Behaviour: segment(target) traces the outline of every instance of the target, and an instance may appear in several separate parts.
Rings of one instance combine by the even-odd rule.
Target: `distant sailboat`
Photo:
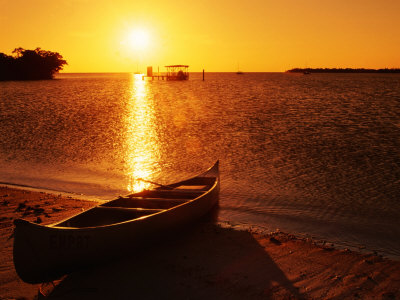
[[[239,64],[238,62],[238,72],[237,70],[236,74],[241,75],[245,74],[243,73],[245,72],[240,71]]]
[[[142,74],[142,72],[140,72],[138,67],[138,63],[137,62],[137,67],[135,72],[133,73],[137,75],[139,74]]]

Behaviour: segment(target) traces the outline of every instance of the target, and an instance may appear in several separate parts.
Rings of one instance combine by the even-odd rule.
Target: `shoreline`
[[[56,196],[60,195],[64,197],[68,197],[73,198],[78,200],[89,201],[98,203],[103,202],[109,200],[104,200],[97,198],[94,196],[90,196],[66,191],[54,190],[48,188],[31,186],[29,185],[10,183],[4,182],[0,182],[0,189],[5,188],[21,190],[29,191],[39,193],[44,193]]]
[[[113,296],[126,297],[136,296],[140,298],[155,299],[161,297],[180,299],[184,298],[197,299],[241,299],[245,298],[258,299],[270,298],[274,299],[351,298],[374,299],[400,299],[400,262],[384,258],[378,255],[362,253],[320,244],[313,240],[281,232],[265,233],[258,230],[248,229],[226,222],[216,224],[209,222],[199,222],[171,241],[164,241],[152,248],[115,262],[70,274],[57,283],[55,288],[51,288],[49,299],[106,299]],[[43,191],[34,191],[6,186],[0,186],[0,267],[0,299],[36,299],[40,285],[26,284],[20,280],[15,272],[12,260],[12,241],[13,219],[22,217],[30,221],[39,221],[43,224],[50,224],[96,205],[96,202],[75,198],[71,196],[50,194]]]
[[[382,68],[378,69],[362,68],[293,68],[284,72],[291,73],[302,73],[306,72],[306,74],[315,73],[341,73],[362,74],[360,73],[369,74],[398,74],[400,73],[400,69],[398,68]]]
[[[400,256],[394,255],[389,254],[383,251],[373,250],[363,245],[357,246],[339,242],[334,242],[320,238],[304,233],[290,233],[286,231],[282,230],[278,228],[273,231],[267,230],[263,228],[256,225],[242,224],[237,223],[228,221],[222,221],[217,224],[223,227],[230,227],[236,229],[234,230],[248,231],[255,234],[264,235],[274,235],[279,234],[285,236],[289,236],[294,237],[298,240],[311,243],[318,247],[329,247],[341,251],[345,251],[358,253],[361,255],[373,255],[392,261],[400,263]]]
[[[314,236],[307,233],[302,233],[298,232],[294,233],[289,233],[277,227],[274,231],[266,229],[260,225],[232,221],[220,220],[215,223],[223,227],[231,227],[240,230],[255,232],[262,234],[269,234],[279,232],[283,234],[294,235],[296,238],[307,241],[311,240],[317,245],[330,245],[336,249],[341,250],[349,250],[353,252],[358,252],[361,254],[373,254],[389,260],[400,262],[400,255],[392,254],[382,249],[378,250],[364,245],[364,244],[349,243],[338,241],[327,240],[323,238]],[[72,198],[78,200],[93,202],[96,204],[107,202],[121,195],[124,196],[124,194],[115,195],[115,196],[107,199],[71,192],[59,190],[53,190],[48,188],[31,186],[29,185],[4,182],[0,182],[0,188],[6,188],[29,191],[39,193],[44,193],[52,195],[55,197],[63,196],[61,197]],[[0,196],[0,202],[1,200],[1,194]],[[70,215],[65,216],[69,217]]]

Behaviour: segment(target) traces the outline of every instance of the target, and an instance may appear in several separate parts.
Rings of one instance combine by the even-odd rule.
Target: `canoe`
[[[219,174],[219,165],[218,161],[205,172],[192,178],[172,184],[160,186],[150,190],[146,190],[109,201],[57,223],[49,225],[41,225],[21,219],[15,219],[13,258],[16,271],[20,278],[27,283],[39,283],[51,281],[71,272],[86,266],[99,265],[110,259],[118,258],[127,253],[155,242],[167,234],[176,233],[179,229],[203,216],[213,208],[218,202],[220,185]]]

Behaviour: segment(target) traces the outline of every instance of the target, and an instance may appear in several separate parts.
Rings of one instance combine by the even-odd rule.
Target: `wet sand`
[[[67,276],[54,284],[36,285],[26,284],[20,280],[14,270],[12,258],[12,239],[13,219],[22,217],[28,220],[49,224],[89,208],[97,203],[63,196],[10,188],[0,187],[0,299],[33,299],[38,297],[39,287],[50,299],[221,299],[400,299],[400,262],[388,260],[373,254],[363,254],[346,250],[339,250],[327,245],[318,245],[311,240],[297,238],[289,234],[278,232],[267,234],[249,230],[239,230],[228,224],[214,224],[208,221],[203,221],[181,232],[178,237],[165,240],[145,250],[132,253],[132,256],[94,268],[82,270]]]

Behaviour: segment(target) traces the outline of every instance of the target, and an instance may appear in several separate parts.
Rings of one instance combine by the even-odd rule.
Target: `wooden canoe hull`
[[[200,196],[190,201],[159,213],[149,216],[106,226],[82,228],[75,228],[44,226],[19,219],[15,221],[14,244],[14,262],[15,268],[20,278],[27,283],[38,283],[51,281],[61,276],[84,266],[95,265],[110,259],[119,257],[155,241],[161,236],[196,220],[209,212],[218,201],[219,193],[219,175],[210,189]]]

